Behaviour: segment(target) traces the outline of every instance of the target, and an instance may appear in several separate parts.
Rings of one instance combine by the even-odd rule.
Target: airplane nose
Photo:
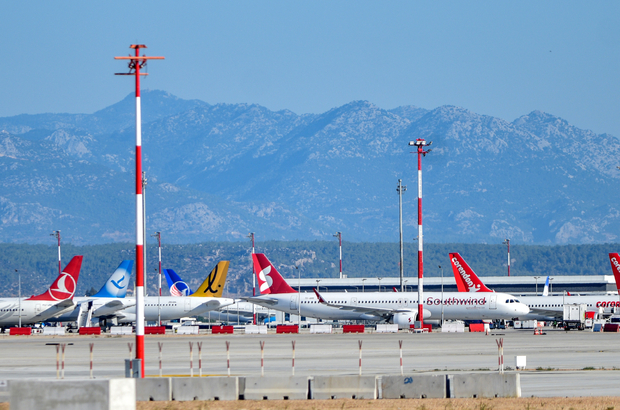
[[[521,303],[518,309],[518,310],[520,314],[526,314],[530,313],[530,308],[526,305]]]

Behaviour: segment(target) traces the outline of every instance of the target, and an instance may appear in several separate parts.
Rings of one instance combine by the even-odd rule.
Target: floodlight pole
[[[143,379],[145,366],[144,347],[144,257],[143,253],[144,239],[142,208],[142,183],[141,179],[142,175],[141,134],[141,115],[140,92],[140,76],[149,74],[140,72],[141,68],[145,67],[148,59],[164,59],[164,57],[152,57],[140,56],[140,49],[147,48],[144,44],[133,44],[129,47],[135,50],[135,56],[131,56],[114,57],[118,60],[128,60],[129,73],[118,73],[115,75],[130,75],[135,76],[136,118],[136,173],[135,177],[136,189],[136,285],[135,293],[136,301],[136,359],[140,359],[141,367],[140,375]]]
[[[256,275],[254,274],[253,263],[253,259],[251,258],[252,259],[251,268],[252,278],[253,292],[253,296],[256,296],[255,290],[256,288]],[[253,232],[249,233],[247,237],[251,238],[252,246],[252,256],[255,252],[255,235]],[[253,314],[253,324],[256,325],[257,323],[256,312],[256,308],[254,303],[252,304]]]
[[[341,232],[338,232],[332,236],[337,237],[338,237],[339,241],[339,278],[341,279],[343,278],[342,263],[342,245]]]
[[[508,257],[507,261],[508,277],[510,277],[510,264],[511,260],[510,255],[510,239],[504,239],[506,240],[502,243],[506,245],[507,245],[507,257]]]
[[[161,272],[162,274],[161,265],[162,267],[161,260],[162,260],[161,253],[161,232],[156,232],[156,233],[151,235],[151,237],[157,237],[158,243],[158,259],[159,263],[158,286],[158,325],[161,326],[161,285],[162,281],[161,280]]]
[[[406,191],[407,187],[402,185],[402,181],[400,178],[398,181],[398,185],[396,189],[398,193],[399,197],[399,221],[400,243],[400,284],[401,292],[404,292],[403,278],[404,274],[404,265],[403,238],[402,213],[402,194]]]
[[[57,231],[53,231],[53,233],[49,235],[57,238],[58,246],[58,265],[59,277],[61,274],[61,237],[60,230],[55,230]]]
[[[142,198],[142,211],[143,223],[142,225],[144,242],[143,251],[143,263],[144,285],[144,297],[148,296],[147,285],[147,276],[148,278],[147,269],[147,257],[146,236],[146,194],[147,180],[144,170],[142,173],[142,187],[143,191]]]
[[[19,309],[18,320],[19,322],[18,327],[22,328],[21,327],[21,315],[22,317],[21,310],[21,273],[16,269],[15,268],[15,272],[18,273],[18,311]]]
[[[423,324],[423,240],[422,217],[422,170],[421,165],[422,161],[422,157],[431,152],[431,148],[425,151],[423,147],[432,145],[432,141],[427,144],[424,139],[419,138],[414,141],[410,141],[408,146],[416,146],[417,148],[418,166],[418,243],[419,247],[418,254],[418,319],[422,328]]]

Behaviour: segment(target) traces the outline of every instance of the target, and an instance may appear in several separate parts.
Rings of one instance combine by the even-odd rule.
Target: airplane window
[[[507,299],[505,303],[509,303],[509,299],[508,301]]]

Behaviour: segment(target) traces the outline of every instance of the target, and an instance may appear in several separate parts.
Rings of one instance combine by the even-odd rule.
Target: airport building
[[[342,278],[286,279],[287,283],[293,288],[302,292],[310,292],[318,288],[320,292],[391,292],[395,289],[400,291],[400,279],[396,277],[388,277],[384,278]],[[618,293],[614,275],[585,276],[550,276],[550,294],[562,294],[566,291],[573,294]],[[503,292],[518,295],[542,295],[547,276],[487,276],[480,278],[486,286],[498,292]],[[424,292],[441,292],[443,282],[443,291],[448,292],[457,292],[455,278],[451,275],[443,278],[439,277],[424,277]],[[417,277],[404,277],[403,286],[407,292],[417,292]]]

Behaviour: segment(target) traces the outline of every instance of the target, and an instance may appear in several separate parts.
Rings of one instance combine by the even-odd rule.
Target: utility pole
[[[410,141],[408,145],[417,147],[417,151],[416,151],[418,159],[418,243],[419,247],[418,254],[418,320],[420,324],[421,329],[423,325],[423,240],[422,217],[422,170],[421,165],[422,161],[422,157],[431,152],[431,148],[425,151],[423,147],[432,145],[432,141],[427,144],[424,139],[419,138],[414,141]]]
[[[61,237],[60,230],[55,230],[57,231],[53,231],[53,233],[49,235],[57,238],[58,246],[58,267],[59,277],[61,274]]]
[[[18,308],[19,312],[18,317],[18,327],[22,328],[21,327],[21,315],[22,317],[21,310],[21,275],[20,273],[16,268],[15,271],[18,275]]]
[[[508,257],[507,261],[508,277],[510,277],[510,265],[511,261],[510,254],[510,239],[504,239],[506,240],[502,243],[506,245],[507,245],[507,253]]]
[[[256,288],[256,276],[254,273],[253,263],[253,259],[251,256],[251,272],[252,276],[253,292],[253,296],[256,296],[255,290]],[[255,235],[253,232],[249,233],[247,237],[251,238],[252,246],[252,256],[255,252]],[[257,323],[256,312],[256,308],[254,303],[252,304],[253,312],[253,324],[256,325]]]
[[[398,181],[398,185],[396,189],[398,193],[399,197],[399,221],[400,243],[400,284],[401,292],[404,292],[403,279],[404,273],[404,269],[403,262],[404,264],[403,243],[403,238],[402,215],[402,195],[406,190],[407,188],[401,184],[402,180],[400,178]]]
[[[338,237],[339,241],[339,269],[340,273],[339,274],[339,278],[341,279],[343,278],[342,263],[342,245],[341,232],[338,232],[332,236],[337,237]]]
[[[161,277],[162,270],[161,269],[162,264],[161,263],[162,258],[161,249],[161,233],[159,231],[151,235],[151,237],[157,237],[158,243],[158,259],[159,263],[158,286],[158,326],[161,326],[161,284],[162,284]]]
[[[131,56],[114,57],[118,60],[128,60],[129,73],[116,73],[116,75],[130,75],[135,77],[136,115],[136,149],[135,153],[136,159],[136,269],[136,287],[135,291],[136,299],[136,359],[139,359],[141,364],[140,374],[143,379],[144,376],[145,361],[144,352],[144,256],[143,252],[144,238],[143,221],[141,209],[142,199],[142,152],[141,119],[140,86],[140,75],[148,75],[148,73],[141,73],[140,70],[145,67],[149,59],[164,59],[164,57],[152,57],[140,56],[140,49],[148,48],[142,44],[133,44],[129,47],[135,50],[135,56]]]

